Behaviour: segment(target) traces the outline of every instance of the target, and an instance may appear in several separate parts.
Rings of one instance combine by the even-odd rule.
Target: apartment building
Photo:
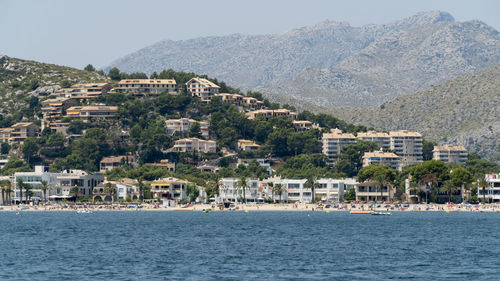
[[[186,118],[182,118],[178,119],[169,119],[165,121],[166,123],[167,133],[172,135],[177,132],[182,133],[180,134],[185,134],[189,132],[189,130],[194,123],[199,123],[200,127],[201,134],[204,138],[208,138],[209,136],[209,122],[203,121],[197,121],[192,119]]]
[[[7,143],[16,142],[22,142],[28,138],[32,137],[36,137],[39,135],[40,129],[37,125],[32,122],[21,122],[15,124],[8,128],[0,128],[0,142],[9,142]]]
[[[100,171],[101,173],[105,173],[106,171],[111,170],[117,167],[119,167],[125,164],[133,165],[137,162],[136,157],[131,155],[132,156],[118,156],[104,157],[100,162]]]
[[[238,150],[243,151],[255,151],[259,149],[260,145],[256,144],[254,141],[241,139],[237,141],[237,144]]]
[[[356,143],[356,137],[352,134],[348,133],[344,133],[340,130],[336,129],[329,133],[324,133],[322,137],[322,151],[328,158],[329,165],[333,165],[337,161],[338,157],[341,152],[342,148],[347,145]]]
[[[259,188],[259,183],[258,179],[246,179],[246,186],[244,191],[240,184],[240,178],[220,178],[220,184],[219,188],[220,196],[223,201],[237,202],[238,200],[241,201],[245,198],[246,202],[258,202],[259,200],[258,193],[259,195],[258,186]]]
[[[55,94],[59,97],[81,100],[94,98],[102,95],[108,92],[112,88],[110,84],[106,83],[86,83],[84,84],[77,84],[73,85],[69,88],[63,88],[58,90]]]
[[[17,172],[13,174],[14,194],[12,198],[13,202],[26,202],[26,194],[23,188],[23,198],[20,198],[20,189],[18,185],[18,180],[22,179],[24,183],[29,184],[32,186],[31,193],[32,191],[31,201],[37,202],[45,199],[45,195],[47,196],[47,200],[53,201],[65,199],[75,199],[75,194],[73,191],[74,188],[78,188],[77,198],[92,196],[92,191],[95,186],[104,181],[104,177],[101,173],[90,174],[81,170],[67,170],[60,173],[53,173],[47,172],[47,167],[41,166],[35,166],[35,172]],[[47,181],[49,189],[44,193],[41,188],[42,184],[42,181]]]
[[[242,103],[240,104],[246,108],[253,110],[258,110],[264,108],[265,106],[263,101],[259,101],[259,100],[253,97],[243,97]]]
[[[199,97],[202,102],[210,102],[211,98],[215,95],[219,93],[220,87],[214,83],[206,79],[197,77],[189,80],[186,84],[187,90],[194,96],[195,96]]]
[[[42,108],[41,108],[43,116],[43,119],[47,121],[51,121],[60,120],[62,117],[63,107],[68,107],[76,104],[76,100],[68,98],[63,98],[59,97],[59,98],[48,99],[41,102]]]
[[[199,138],[183,138],[185,139],[181,139],[174,142],[174,146],[171,151],[180,152],[184,152],[197,151],[207,153],[215,153],[216,151],[216,141],[197,139]]]
[[[394,200],[395,188],[389,185],[381,187],[377,186],[377,183],[373,181],[366,181],[368,182],[359,183],[355,185],[356,201],[367,202],[375,201],[382,202],[388,202]]]
[[[217,94],[215,94],[215,96],[220,97],[223,103],[224,102],[230,103],[235,105],[240,106],[243,104],[243,100],[244,96],[239,94],[221,93]]]
[[[180,202],[180,201],[188,199],[187,186],[191,184],[189,181],[177,179],[178,178],[168,177],[170,178],[165,178],[157,180],[151,182],[151,195],[153,199],[165,201],[175,201]]]
[[[83,120],[81,121],[85,122],[89,122],[93,120],[107,120],[114,119],[118,116],[116,114],[118,110],[118,106],[110,106],[96,105],[94,106],[75,106],[71,107],[66,110],[66,116],[70,118]]]
[[[358,140],[369,141],[373,142],[379,146],[381,148],[386,150],[390,149],[391,141],[389,134],[382,132],[370,131],[366,131],[368,132],[360,132],[356,135]]]
[[[483,189],[482,187],[478,187],[477,192],[478,199],[483,200],[487,202],[500,202],[500,174],[486,174],[485,177],[486,183],[487,181],[487,186]]]
[[[215,174],[219,172],[221,168],[222,167],[217,166],[209,165],[204,164],[206,165],[197,166],[196,168],[201,172],[204,172],[212,174]]]
[[[339,202],[343,200],[344,195],[346,187],[344,179],[321,178],[321,179],[316,180],[317,187],[315,189],[315,197],[322,201],[331,202]]]
[[[443,146],[434,146],[433,153],[433,160],[440,160],[444,162],[450,163],[451,162],[463,165],[466,163],[468,153],[465,147],[461,146],[441,145]]]
[[[417,132],[413,132],[405,130],[400,131],[392,131],[389,133],[390,139],[390,148],[396,155],[400,156],[400,164],[401,168],[410,165],[420,163],[423,161],[422,140],[422,135]]]
[[[281,116],[289,118],[293,120],[297,119],[297,113],[291,111],[287,109],[279,109],[275,110],[259,109],[261,110],[256,110],[247,112],[246,115],[250,120],[254,120],[258,118],[262,118],[266,120],[268,120],[271,118],[279,117]]]
[[[163,159],[158,163],[147,163],[147,165],[150,165],[158,167],[165,169],[170,172],[175,172],[176,165],[175,162],[171,162],[167,159]]]
[[[148,95],[171,94],[177,94],[177,87],[175,79],[123,79],[125,80],[120,80],[117,87],[112,90],[120,93],[125,93],[135,95]]]
[[[378,164],[391,167],[392,169],[396,170],[400,168],[400,157],[395,154],[391,152],[385,152],[381,151],[365,152],[362,158],[362,162],[363,166],[364,167],[368,166],[372,164]]]

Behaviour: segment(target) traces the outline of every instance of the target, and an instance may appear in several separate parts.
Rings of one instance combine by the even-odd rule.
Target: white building
[[[258,202],[260,198],[262,200],[264,199],[258,197],[259,191],[259,183],[258,179],[246,179],[246,183],[247,187],[245,189],[245,195],[243,194],[243,190],[240,186],[240,178],[222,178],[220,181],[220,196],[223,201],[227,201],[236,202],[245,198],[247,202]]]
[[[342,148],[347,145],[356,143],[356,138],[353,134],[347,133],[342,133],[342,130],[334,129],[331,133],[327,133],[323,134],[322,139],[322,152],[327,155],[329,164],[332,165],[337,161],[338,157],[341,152]]]
[[[114,182],[113,183],[115,184],[116,188],[116,196],[118,200],[129,200],[127,199],[134,200],[138,200],[142,199],[142,195],[137,181],[132,179],[125,178],[118,181]]]
[[[36,166],[34,172],[18,172],[14,173],[13,177],[14,193],[11,199],[15,202],[26,202],[26,194],[23,188],[23,198],[20,197],[21,192],[18,185],[18,180],[22,180],[26,184],[30,184],[32,193],[31,200],[37,202],[45,199],[44,194],[41,188],[42,181],[46,181],[49,188],[46,192],[47,200],[74,199],[73,189],[78,187],[78,198],[92,196],[93,187],[104,181],[104,177],[101,173],[91,174],[81,170],[69,170],[58,173],[49,173],[44,166]]]
[[[486,183],[487,181],[487,185],[485,188],[484,193],[482,187],[478,187],[477,193],[478,199],[483,200],[481,199],[485,199],[487,203],[488,202],[500,202],[500,174],[486,174],[485,177]]]
[[[391,131],[389,134],[391,139],[390,148],[396,155],[400,156],[400,164],[401,168],[409,165],[421,163],[423,161],[422,140],[422,136],[420,133],[403,130],[404,131]]]
[[[166,122],[167,132],[169,134],[173,134],[177,132],[184,134],[188,133],[191,126],[195,123],[199,123],[200,127],[201,134],[204,138],[208,138],[209,136],[209,123],[205,121],[197,121],[192,119],[186,118],[181,118],[179,119],[169,119],[164,122]]]
[[[216,151],[216,141],[208,140],[204,140],[196,138],[186,138],[175,141],[173,146],[172,151],[179,152],[186,152],[197,151],[207,153],[215,153]]]
[[[467,151],[465,147],[461,146],[441,145],[443,146],[434,146],[433,153],[433,160],[440,160],[444,162],[450,163],[451,162],[463,165],[466,163],[467,157]]]
[[[195,96],[199,97],[202,102],[210,102],[211,98],[215,95],[219,93],[220,87],[214,83],[208,80],[203,78],[196,77],[191,79],[186,83],[187,90],[192,93],[193,96]]]

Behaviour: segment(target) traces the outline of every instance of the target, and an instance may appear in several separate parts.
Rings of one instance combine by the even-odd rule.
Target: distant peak
[[[432,24],[440,22],[454,22],[455,20],[453,16],[449,13],[441,11],[428,11],[424,12],[420,12],[410,17],[406,18],[400,21],[405,22],[411,24],[421,25]]]

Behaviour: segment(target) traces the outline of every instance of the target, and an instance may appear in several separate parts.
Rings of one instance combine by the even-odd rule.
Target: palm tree
[[[433,182],[434,184],[437,180],[437,176],[436,175],[432,173],[429,173],[424,176],[423,181],[424,185],[426,185],[430,184],[432,190]],[[426,191],[426,201],[428,204],[428,200],[427,193],[428,195],[427,188],[426,187],[425,193]]]
[[[20,193],[20,198],[19,196],[20,200],[20,204],[22,203],[23,191],[23,189],[25,185],[23,180],[22,179],[18,179],[17,181],[17,185],[19,189]]]
[[[43,180],[42,179],[40,188],[43,192],[44,196],[44,200],[46,203],[47,199],[46,193],[49,188],[48,183],[47,181]]]
[[[415,191],[415,195],[417,196],[417,201],[419,204],[420,200],[419,191],[421,191],[421,187],[415,183],[414,182],[410,182],[410,185],[409,190],[411,195],[411,191]]]
[[[5,204],[5,190],[6,188],[4,184],[4,181],[2,181],[1,184],[0,189],[1,187],[2,199],[2,204]]]
[[[449,201],[447,202],[451,202],[452,193],[456,191],[457,189],[458,188],[454,185],[453,185],[451,181],[445,181],[443,185],[442,190],[447,192],[448,193]]]
[[[78,186],[77,186],[73,186],[75,187],[71,188],[70,193],[71,196],[75,197],[75,201],[76,203],[78,196],[79,198],[80,190]]]
[[[12,184],[10,180],[5,180],[3,184],[4,184],[5,191],[7,199],[7,200],[9,203],[10,206],[11,202],[11,196],[12,188]]]
[[[25,192],[26,202],[27,204],[29,200],[30,200],[32,195],[33,195],[32,188],[33,190],[33,186],[30,184],[24,184]]]
[[[479,187],[481,187],[483,192],[483,201],[485,204],[486,200],[485,198],[486,192],[485,190],[486,186],[488,186],[488,181],[487,183],[486,179],[482,178],[478,183]]]
[[[384,201],[382,200],[383,196],[383,187],[387,187],[388,190],[388,180],[385,174],[379,173],[375,175],[374,175],[373,179],[376,185],[379,189],[381,193],[381,196],[380,201]]]
[[[248,186],[247,183],[246,177],[244,176],[242,176],[239,180],[237,186],[238,189],[242,189],[243,193],[243,200],[246,204],[246,190]]]
[[[137,180],[138,182],[139,191],[142,197],[143,200],[145,198],[144,193],[144,183],[142,177]]]
[[[109,182],[107,184],[106,182],[105,188],[105,192],[109,194],[112,200],[113,203],[114,201],[114,196],[116,192],[116,187],[114,186]]]
[[[277,184],[275,184],[273,188],[273,194],[276,193],[280,194],[279,195],[279,201],[281,204],[282,200],[282,192],[285,190],[283,184],[279,183]]]
[[[316,181],[316,177],[309,177],[304,184],[306,188],[310,188],[311,189],[312,203],[315,203],[315,193]]]

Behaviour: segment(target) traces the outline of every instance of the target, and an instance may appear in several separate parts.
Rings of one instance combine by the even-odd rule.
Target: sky
[[[137,1],[121,0],[0,0],[0,53],[8,56],[81,68],[90,63],[99,68],[107,65],[116,59],[162,40],[182,40],[203,36],[224,35],[236,33],[249,34],[271,34],[284,32],[291,29],[314,24],[324,20],[347,21],[353,26],[374,23],[386,23],[407,17],[422,11],[440,10],[451,13],[457,21],[480,20],[500,31],[500,0],[423,0],[413,1],[391,0],[347,0],[343,1],[327,0],[253,0],[249,1],[227,0],[186,0],[166,1],[144,0]]]

